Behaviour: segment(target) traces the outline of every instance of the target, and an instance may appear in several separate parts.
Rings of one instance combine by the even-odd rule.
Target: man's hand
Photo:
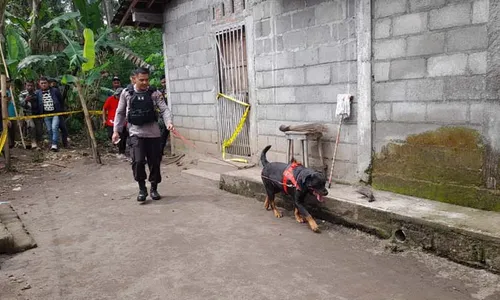
[[[168,123],[167,125],[167,129],[170,131],[174,129],[174,127],[172,123]]]
[[[106,120],[102,120],[102,123],[103,129],[106,125]]]
[[[118,143],[119,139],[120,141],[120,136],[118,132],[116,131],[115,131],[112,136],[112,141],[114,144]]]

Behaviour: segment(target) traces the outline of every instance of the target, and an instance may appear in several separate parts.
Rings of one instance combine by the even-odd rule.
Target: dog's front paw
[[[275,217],[278,218],[282,218],[282,213],[280,212],[276,209],[275,208],[274,213]]]
[[[316,233],[321,233],[321,231],[317,225],[315,226],[311,226],[311,230]]]

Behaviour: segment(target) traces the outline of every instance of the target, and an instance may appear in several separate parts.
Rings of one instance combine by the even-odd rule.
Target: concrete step
[[[2,203],[0,206],[0,253],[15,253],[24,251],[33,248],[37,246],[36,242],[26,229],[20,218],[12,206],[7,203]],[[3,240],[2,244],[2,235],[4,236]]]
[[[238,169],[238,168],[223,161],[214,159],[215,158],[203,158],[198,160],[196,168],[199,169],[221,174],[226,172],[239,170]]]
[[[195,168],[191,168],[193,169],[189,169],[181,171],[182,176],[184,176],[187,178],[196,180],[198,182],[202,182],[209,185],[219,188],[220,182],[220,173],[208,171],[206,170]]]
[[[382,191],[374,190],[373,195],[377,201],[369,202],[358,193],[356,187],[346,185],[334,184],[324,202],[319,204],[315,199],[306,199],[306,206],[314,217],[356,228],[392,241],[392,246],[396,249],[407,247],[413,247],[422,249],[464,264],[486,269],[495,272],[500,273],[500,213],[470,208]],[[263,201],[265,192],[260,175],[260,168],[254,168],[225,173],[221,175],[221,189],[245,196],[256,198]],[[280,201],[277,194],[277,205],[282,205],[289,210],[289,201]]]

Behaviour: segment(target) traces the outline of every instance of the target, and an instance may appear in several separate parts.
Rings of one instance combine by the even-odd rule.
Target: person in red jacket
[[[117,88],[112,96],[108,97],[105,102],[103,106],[102,115],[103,126],[105,126],[107,130],[108,137],[111,141],[113,133],[114,121],[119,101],[123,88]],[[118,148],[119,152],[118,154],[118,158],[125,158],[126,141],[128,136],[127,126],[124,126],[122,131],[120,135],[120,140],[118,143]]]

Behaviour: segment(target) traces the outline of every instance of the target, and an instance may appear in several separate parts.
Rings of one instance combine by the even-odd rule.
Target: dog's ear
[[[313,176],[314,172],[310,171],[312,170],[305,169],[300,172],[300,175],[298,179],[299,183],[302,188],[306,188],[307,186],[307,181]]]

